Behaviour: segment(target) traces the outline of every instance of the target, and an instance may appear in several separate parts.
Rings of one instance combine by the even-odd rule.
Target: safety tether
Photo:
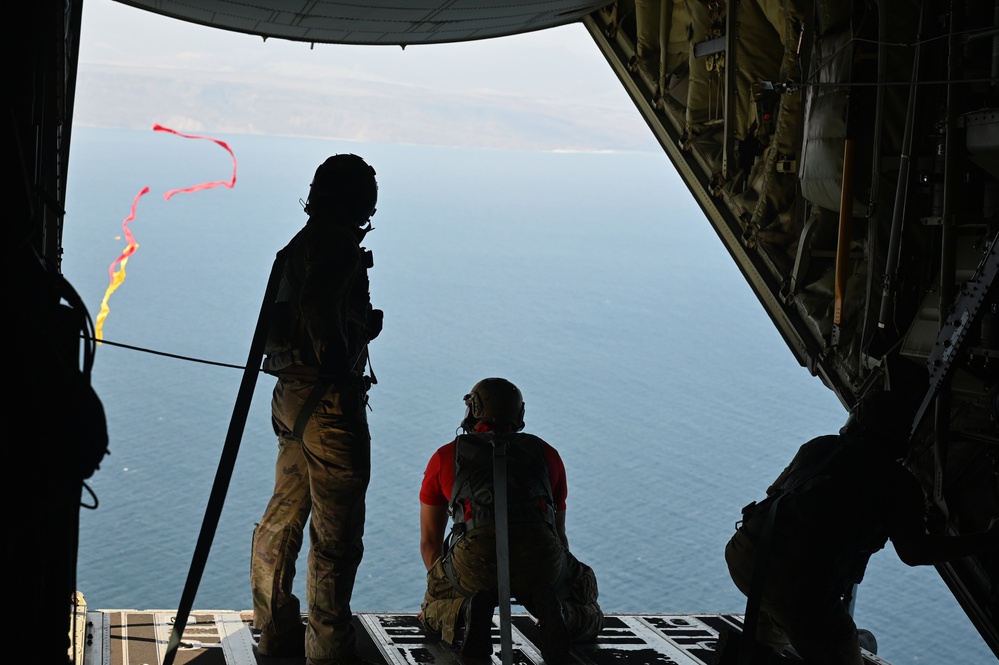
[[[512,665],[511,597],[510,574],[508,508],[507,489],[507,440],[501,437],[493,437],[492,441],[493,449],[493,467],[495,502],[496,556],[497,564],[497,586],[500,617],[501,653],[503,665]]]

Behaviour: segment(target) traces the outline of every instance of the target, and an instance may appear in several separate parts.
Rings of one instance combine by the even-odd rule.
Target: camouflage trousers
[[[556,589],[571,638],[575,641],[591,641],[603,627],[604,617],[597,601],[598,595],[597,581],[593,570],[565,549],[549,526],[542,523],[510,524],[510,583],[512,599],[536,617],[532,597],[537,589],[554,586],[562,579]],[[497,588],[496,543],[494,527],[483,527],[468,533],[454,545],[449,556],[456,581],[461,588],[471,593]],[[460,635],[459,619],[465,596],[452,584],[445,571],[443,559],[439,559],[427,573],[427,588],[422,606],[421,620],[426,631],[455,646]]]
[[[351,623],[350,600],[358,567],[362,558],[366,491],[370,477],[370,436],[366,418],[364,389],[329,389],[319,402],[300,439],[294,436],[294,426],[303,405],[315,385],[313,380],[280,378],[272,395],[272,423],[279,442],[274,492],[254,532],[250,572],[255,627],[278,636],[285,635],[301,620],[299,599],[292,592],[298,554],[302,546],[305,523],[308,519],[310,540],[306,593],[308,624],[306,632],[306,655],[316,659],[342,659],[356,654],[356,635]]]
[[[790,643],[801,658],[816,665],[863,665],[857,628],[838,592],[836,582],[822,553],[801,545],[773,546],[761,595],[759,618],[756,639],[779,653]],[[744,527],[736,532],[726,546],[725,555],[730,574],[737,587],[748,597],[751,593],[757,550],[755,537]]]

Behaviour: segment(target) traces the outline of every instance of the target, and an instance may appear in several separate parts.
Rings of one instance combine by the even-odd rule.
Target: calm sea
[[[845,412],[833,395],[796,363],[663,153],[565,154],[354,143],[255,136],[224,136],[238,160],[237,185],[163,198],[162,193],[206,181],[228,180],[233,164],[219,145],[156,132],[76,127],[71,155],[64,270],[96,318],[108,281],[108,267],[126,246],[121,226],[137,193],[150,186],[129,226],[139,245],[110,304],[103,334],[107,340],[218,363],[243,366],[273,256],[305,221],[301,206],[315,167],[330,154],[354,151],[377,169],[381,197],[366,246],[374,251],[372,299],[385,313],[385,330],[371,348],[377,383],[370,394],[373,466],[363,560],[352,605],[360,611],[417,611],[425,576],[419,553],[418,488],[432,450],[451,439],[463,414],[462,395],[481,377],[500,375],[515,381],[525,394],[527,429],[558,447],[565,461],[569,482],[568,533],[573,552],[597,571],[603,608],[610,612],[743,612],[745,601],[728,577],[722,553],[743,505],[759,497],[803,441],[841,426]],[[108,415],[112,452],[89,482],[100,503],[81,517],[78,585],[93,608],[169,609],[178,607],[243,373],[239,370],[104,345],[98,349],[94,380]],[[993,656],[933,569],[904,567],[890,548],[874,557],[858,595],[857,622],[876,633],[881,657],[900,663],[995,663]],[[269,423],[270,376],[259,379],[221,520],[195,604],[198,609],[248,609],[249,537],[271,491],[276,443]],[[304,554],[297,586],[304,588]]]

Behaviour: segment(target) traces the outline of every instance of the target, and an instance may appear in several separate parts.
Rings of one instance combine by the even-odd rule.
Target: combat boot
[[[295,623],[293,628],[286,633],[278,634],[269,629],[262,630],[258,640],[257,651],[259,655],[273,657],[305,657],[305,635],[306,627],[304,623]]]
[[[498,601],[494,593],[487,591],[478,591],[466,599],[462,607],[462,612],[464,620],[464,636],[461,648],[462,655],[473,657],[487,657],[491,656],[493,649],[491,633],[494,610]]]
[[[571,640],[559,600],[553,587],[549,587],[539,590],[533,597],[532,608],[536,612],[540,631],[541,649],[543,659],[547,665],[562,665],[568,658],[571,645]]]

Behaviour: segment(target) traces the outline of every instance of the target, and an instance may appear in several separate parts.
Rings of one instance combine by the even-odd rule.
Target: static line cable
[[[850,39],[826,59],[824,63],[818,66],[813,76],[832,63],[843,50],[858,42],[873,44],[883,47],[918,48],[922,45],[939,40],[951,38],[951,34],[944,34],[922,39],[920,34],[914,42],[892,42],[854,37]],[[967,42],[995,36],[999,30],[990,26],[983,29],[974,29],[952,34],[953,36],[963,36]],[[906,82],[891,85],[911,85]],[[825,85],[823,84],[809,83],[806,85]],[[985,79],[985,83],[994,79]],[[970,80],[967,82],[984,82]]]
[[[97,341],[101,344],[107,344],[140,352],[192,362],[241,370],[246,370],[246,366],[242,365],[238,365],[202,359],[159,351],[143,347],[136,346],[110,341],[106,339],[97,340],[88,336],[82,336],[83,339],[90,341]],[[263,371],[261,368],[256,371]]]
[[[897,86],[914,87],[932,85],[949,85],[987,83],[996,84],[999,80],[990,76],[989,78],[984,78],[949,80],[902,81],[876,82],[878,81],[856,82],[778,82],[760,79],[758,82],[764,90],[772,90],[777,92],[791,94],[802,88],[847,88],[881,86],[879,87]]]

